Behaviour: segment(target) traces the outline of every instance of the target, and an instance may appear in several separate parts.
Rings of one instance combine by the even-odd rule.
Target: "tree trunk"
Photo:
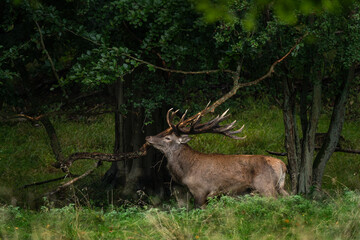
[[[299,167],[298,162],[299,164],[299,148],[298,150],[299,143],[298,130],[297,132],[295,109],[295,102],[296,96],[294,88],[293,82],[286,77],[284,77],[283,80],[284,97],[283,108],[283,115],[285,131],[285,148],[287,152],[288,164],[288,169],[291,181],[292,193],[295,194],[297,190],[298,183]]]
[[[143,158],[137,158],[132,160],[131,161],[131,165],[129,164],[128,173],[126,177],[126,181],[123,193],[124,196],[128,197],[137,198],[136,191],[140,189],[140,184],[139,179],[142,175],[143,172],[142,165]],[[142,130],[143,126],[143,114],[144,110],[141,108],[137,108],[132,112],[131,116],[133,125],[132,126],[132,134],[131,143],[133,151],[137,151],[144,143],[144,135]]]
[[[123,90],[124,86],[122,79],[119,79],[115,84],[115,137],[114,150],[114,154],[118,154],[124,152],[124,119],[122,113],[120,112],[122,107],[124,103],[124,94]],[[110,169],[106,172],[103,178],[103,182],[111,188],[116,188],[117,185],[125,182],[126,175],[125,168],[125,161],[118,161],[120,162],[115,162],[111,165]]]
[[[313,161],[315,146],[315,136],[319,118],[320,116],[321,104],[322,80],[322,74],[316,78],[313,84],[313,92],[311,110],[309,119],[306,130],[303,134],[301,153],[301,159],[299,176],[298,189],[297,193],[304,194],[308,194],[311,192],[312,178],[312,171]]]
[[[321,191],[322,179],[326,165],[331,156],[336,149],[339,140],[343,125],[345,117],[345,112],[346,102],[348,94],[349,88],[350,83],[354,77],[355,67],[354,63],[348,71],[348,76],[344,80],[341,88],[341,92],[337,96],[333,110],[330,125],[324,142],[320,150],[317,155],[313,165],[314,170],[313,177],[313,185],[315,186],[316,190]]]
[[[57,161],[57,163],[61,165],[63,162],[64,164],[64,159],[65,159],[63,155],[61,146],[58,139],[56,132],[51,122],[48,117],[44,117],[40,119],[40,121],[43,125],[46,131],[49,138],[51,147]]]

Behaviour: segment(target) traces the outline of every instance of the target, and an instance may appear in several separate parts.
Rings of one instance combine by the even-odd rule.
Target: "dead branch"
[[[87,176],[93,172],[101,165],[101,161],[98,161],[95,165],[94,167],[87,171],[83,174],[73,179],[58,187],[53,191],[46,194],[45,195],[49,196],[54,194],[67,187],[71,185],[81,179]]]
[[[279,156],[285,156],[288,154],[285,152],[286,153],[282,152],[275,152],[267,150],[266,151],[266,152],[272,155]]]
[[[42,32],[40,27],[37,21],[35,19],[34,21],[37,27],[40,37],[40,41],[42,48],[44,52],[47,57],[51,67],[52,71],[53,74],[58,83],[60,84],[60,79],[55,68],[55,66],[51,57],[49,53],[46,48],[43,38]],[[62,90],[65,94],[64,89],[62,89]]]
[[[25,185],[21,188],[25,188],[24,189],[29,187],[36,186],[44,184],[53,182],[58,181],[71,177],[77,177],[77,175],[70,174],[66,174],[65,176],[60,177],[48,180],[37,182],[30,184]]]
[[[122,53],[122,55],[141,63],[151,66],[156,69],[167,72],[175,73],[195,75],[202,74],[209,74],[221,72],[231,73],[234,74],[235,72],[231,70],[225,69],[226,70],[218,69],[212,70],[194,71],[187,71],[172,69],[161,67],[158,66],[146,61],[137,58],[133,56],[128,54]]]
[[[64,164],[69,168],[75,161],[83,159],[90,159],[107,162],[113,162],[124,161],[124,160],[137,158],[145,156],[147,154],[146,149],[141,148],[139,151],[126,153],[112,154],[107,153],[87,152],[80,152],[72,154],[64,161]]]

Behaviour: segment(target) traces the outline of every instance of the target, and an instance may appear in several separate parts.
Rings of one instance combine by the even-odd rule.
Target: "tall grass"
[[[105,210],[98,209],[78,208],[72,205],[59,209],[43,207],[40,212],[32,212],[9,206],[0,208],[0,235],[2,239],[360,239],[360,194],[355,192],[347,192],[343,195],[324,202],[318,202],[305,199],[299,196],[294,196],[277,199],[247,196],[239,198],[224,197],[210,200],[209,204],[205,210],[196,209],[190,211],[180,208],[172,208],[165,205],[163,209],[134,207],[128,208],[116,208]]]

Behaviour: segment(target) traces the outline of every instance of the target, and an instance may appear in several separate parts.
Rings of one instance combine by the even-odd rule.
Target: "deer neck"
[[[179,148],[165,155],[167,157],[168,161],[168,162],[167,166],[171,174],[172,178],[176,181],[182,184],[182,180],[190,170],[191,169],[193,165],[195,160],[194,156],[197,152],[190,147],[186,144],[182,144]]]

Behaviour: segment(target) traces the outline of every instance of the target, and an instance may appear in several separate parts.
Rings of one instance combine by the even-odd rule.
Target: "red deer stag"
[[[234,155],[212,154],[205,154],[194,150],[186,144],[192,139],[187,135],[206,133],[218,133],[236,139],[244,139],[234,135],[241,132],[244,126],[238,130],[232,131],[236,121],[224,126],[218,124],[228,118],[227,111],[208,122],[204,123],[200,123],[201,115],[192,121],[184,123],[185,113],[181,118],[177,125],[173,124],[173,119],[178,111],[173,112],[171,108],[167,114],[167,122],[172,130],[164,134],[160,134],[146,137],[146,141],[154,147],[164,153],[168,161],[167,166],[173,179],[177,182],[186,186],[194,197],[196,206],[203,206],[206,202],[207,198],[221,194],[240,195],[254,191],[264,196],[271,196],[275,197],[279,194],[284,195],[288,195],[284,188],[286,168],[285,164],[280,160],[269,156],[255,155]]]

